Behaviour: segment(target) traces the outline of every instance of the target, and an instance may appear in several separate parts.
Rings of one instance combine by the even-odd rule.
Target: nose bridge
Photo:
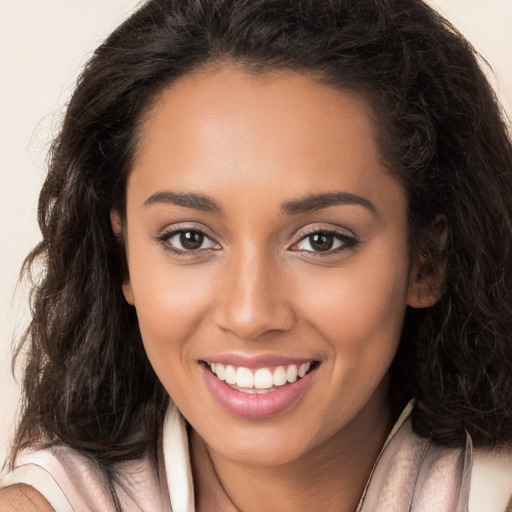
[[[279,263],[270,252],[253,246],[246,246],[235,249],[225,263],[223,271],[219,277],[219,290],[215,314],[215,322],[222,329],[231,331],[238,337],[245,339],[255,339],[269,331],[284,331],[290,329],[294,321],[294,314],[282,286],[282,279]]]

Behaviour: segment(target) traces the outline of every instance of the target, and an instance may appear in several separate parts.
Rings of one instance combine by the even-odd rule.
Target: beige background
[[[28,251],[39,239],[36,217],[37,196],[45,171],[45,156],[76,77],[91,52],[101,41],[139,2],[135,0],[0,0],[0,182],[0,461],[4,459],[11,434],[19,393],[10,372],[10,355],[12,339],[19,334],[26,322],[28,313],[26,290],[20,288],[15,292],[18,272],[22,261]],[[496,86],[508,111],[512,114],[512,0],[431,0],[432,4],[438,7],[468,37],[494,68]]]

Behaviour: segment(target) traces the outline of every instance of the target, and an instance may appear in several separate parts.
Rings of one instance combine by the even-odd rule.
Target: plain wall
[[[139,2],[135,0],[0,0],[0,153],[2,157],[0,165],[0,413],[0,462],[6,454],[19,395],[10,370],[11,344],[14,337],[20,334],[28,319],[27,290],[22,287],[15,291],[20,266],[26,254],[40,240],[36,219],[37,196],[45,173],[45,157],[78,73],[92,51],[116,25],[130,13]],[[497,88],[508,111],[512,114],[512,0],[432,0],[432,4],[438,7],[469,39],[494,68]]]

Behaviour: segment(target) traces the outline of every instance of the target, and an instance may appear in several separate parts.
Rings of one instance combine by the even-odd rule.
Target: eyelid
[[[161,237],[170,235],[174,233],[186,231],[195,231],[203,234],[214,241],[216,237],[211,231],[208,227],[201,223],[197,222],[188,222],[180,222],[173,224],[169,224],[163,227],[157,231],[155,238],[159,238]]]
[[[293,247],[295,247],[301,242],[307,238],[315,234],[323,234],[333,236],[342,242],[341,247],[324,251],[312,251],[301,249],[295,249],[296,252],[310,253],[315,256],[329,256],[352,248],[361,242],[360,241],[357,236],[347,229],[336,227],[315,226],[306,229],[299,232],[296,237],[296,240],[289,249],[290,250],[294,251]]]
[[[295,252],[307,253],[315,256],[328,256],[352,249],[355,246],[360,243],[360,239],[348,229],[335,226],[313,226],[308,228],[301,230],[294,236],[295,240],[288,249]],[[154,238],[157,242],[161,244],[165,250],[179,256],[192,256],[211,251],[216,251],[222,248],[221,244],[217,242],[216,237],[211,235],[209,229],[201,225],[185,223],[167,226],[159,231]],[[195,249],[181,249],[173,247],[168,243],[168,240],[179,234],[188,231],[200,233],[217,247],[211,247]],[[338,247],[324,251],[318,251],[302,249],[293,249],[302,241],[313,234],[323,234],[332,236],[343,243]]]
[[[168,226],[160,230],[154,238],[157,242],[161,244],[165,250],[178,256],[193,256],[202,253],[220,249],[221,248],[220,244],[216,241],[215,237],[210,234],[208,229],[197,225],[185,224],[174,225]],[[211,241],[211,243],[218,247],[210,247],[191,250],[181,249],[173,247],[168,243],[170,239],[179,234],[187,231],[199,233],[203,235],[207,239]]]

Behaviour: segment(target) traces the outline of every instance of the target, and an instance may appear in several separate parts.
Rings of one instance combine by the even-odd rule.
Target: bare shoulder
[[[0,490],[0,512],[54,512],[54,510],[50,504],[37,490],[30,486],[25,484],[16,484]]]

